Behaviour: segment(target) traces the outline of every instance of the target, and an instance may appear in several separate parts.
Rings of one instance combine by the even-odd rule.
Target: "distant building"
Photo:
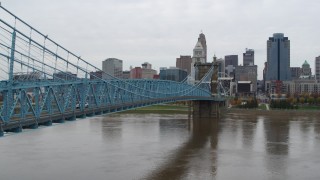
[[[206,63],[206,44],[204,43],[205,41],[205,36],[201,33],[199,36],[198,40],[193,50],[192,62],[191,65],[191,76],[192,80],[195,80],[196,71],[196,67],[195,67],[197,64]]]
[[[141,79],[142,77],[142,68],[140,67],[134,67],[136,68],[132,68],[130,71],[130,79]]]
[[[237,67],[238,65],[238,55],[228,55],[226,56],[225,57],[225,71],[228,76],[233,77],[235,73],[234,73],[236,65]]]
[[[315,58],[315,76],[318,83],[320,83],[320,56],[319,56]]]
[[[274,33],[272,38],[271,36],[267,42],[267,60],[268,66],[267,64],[266,80],[277,80],[286,81],[291,80],[290,63],[290,42],[287,36],[285,38],[283,33]]]
[[[217,58],[217,63],[219,66],[218,67],[219,77],[225,77],[225,60],[223,58],[219,58],[218,60]]]
[[[320,92],[320,83],[316,83],[315,79],[295,79],[297,80],[289,81],[266,81],[266,87],[265,85],[266,91],[267,93],[272,94],[288,94],[292,95],[297,94],[314,94],[312,93],[319,94]]]
[[[182,70],[186,70],[188,73],[189,75],[191,72],[191,66],[192,60],[191,56],[180,56],[180,58],[176,58],[176,67],[182,69]]]
[[[153,76],[157,74],[157,71],[153,69],[152,70],[152,65],[150,63],[146,62],[142,64],[142,68],[141,77],[143,79],[152,79],[155,77]]]
[[[157,71],[152,69],[146,69],[142,68],[141,71],[142,69],[141,75],[141,79],[154,79],[155,75],[157,75]]]
[[[69,80],[76,80],[77,78],[77,74],[73,74],[72,72],[65,71],[67,72],[62,72],[54,73],[53,76],[54,79],[58,79]]]
[[[247,52],[243,53],[243,66],[250,66],[254,65],[254,50],[252,49],[246,49],[246,51]]]
[[[188,74],[187,71],[177,68],[173,67],[172,67],[170,68],[160,68],[160,73],[159,73],[161,81],[162,80],[170,80],[179,82],[184,81]]]
[[[204,52],[205,63],[206,61],[207,63],[207,47],[205,35],[201,32],[199,35],[198,40],[201,44],[203,48]]]
[[[130,71],[123,71],[122,78],[125,79],[130,79]]]
[[[152,69],[152,65],[150,63],[146,62],[142,64],[142,68],[145,69]]]
[[[305,60],[305,61],[302,66],[301,71],[301,76],[308,77],[310,77],[312,75],[311,70],[309,63]]]
[[[301,72],[301,68],[299,67],[290,67],[291,75],[291,79],[294,80],[300,78]]]
[[[225,67],[228,67],[226,66],[231,65],[235,67],[238,66],[238,55],[226,55],[225,58]]]
[[[104,72],[102,71],[96,71],[94,72],[90,72],[90,78],[91,80],[96,79],[102,79],[103,77]]]
[[[16,73],[13,75],[13,79],[17,81],[30,81],[42,79],[44,78],[43,73],[39,72],[31,72],[27,73]],[[55,75],[54,73],[53,77]]]
[[[150,63],[149,63],[146,62],[142,64],[142,68],[140,67],[136,67],[130,70],[130,78],[133,79],[152,79],[157,76],[154,75],[157,75],[157,71],[152,69],[151,70],[152,66]]]
[[[102,62],[102,69],[105,73],[109,74],[104,76],[106,77],[102,77],[106,79],[110,79],[113,77],[122,78],[123,70],[123,61],[115,58],[109,58]],[[107,75],[111,75],[112,76],[109,76]]]
[[[245,82],[250,81],[252,86],[251,88],[251,92],[255,93],[257,90],[257,66],[255,65],[251,66],[237,66],[235,69],[235,81],[237,82],[242,81],[240,82]]]

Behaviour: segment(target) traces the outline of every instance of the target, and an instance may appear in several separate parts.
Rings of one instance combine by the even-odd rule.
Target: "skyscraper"
[[[237,67],[238,65],[238,55],[226,55],[225,58],[225,70],[227,75],[231,77],[235,76],[234,75],[236,65]]]
[[[205,35],[201,32],[199,35],[198,42],[200,42],[203,48],[204,52],[205,63],[206,61],[207,63],[207,48]]]
[[[201,33],[199,36],[198,40],[193,50],[193,53],[191,67],[191,76],[192,80],[195,80],[195,76],[196,74],[195,69],[195,65],[198,64],[205,63],[206,61],[206,47],[205,38],[204,34]],[[204,48],[202,44],[203,44],[204,42],[205,48]]]
[[[285,38],[283,33],[274,33],[272,38],[271,36],[267,42],[267,63],[268,63],[267,67],[266,80],[279,80],[284,81],[291,80],[290,63],[290,41],[287,36]]]
[[[252,65],[250,66],[254,65],[254,50],[252,49],[247,49],[246,47],[246,51],[247,52],[243,53],[243,66],[247,66]]]
[[[319,56],[315,58],[315,74],[317,82],[320,83],[320,56]]]
[[[123,65],[123,61],[115,58],[109,58],[102,62],[102,70],[106,73],[110,75],[115,77],[122,78]],[[111,79],[111,77],[107,75],[104,74],[103,78],[107,79]]]

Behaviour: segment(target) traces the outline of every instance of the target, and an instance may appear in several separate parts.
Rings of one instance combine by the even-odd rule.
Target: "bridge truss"
[[[211,99],[210,86],[202,81],[196,84],[192,85],[182,82],[158,80],[131,79],[127,80],[116,78],[104,72],[92,64],[71,52],[28,24],[0,5],[0,106],[0,136],[5,131],[12,131],[19,132],[23,128],[36,128],[40,125],[49,125],[53,122],[61,122],[68,119],[72,120],[78,117],[97,114],[115,112],[155,104],[186,100]],[[212,74],[213,69],[212,67],[203,79],[208,79],[210,73]]]

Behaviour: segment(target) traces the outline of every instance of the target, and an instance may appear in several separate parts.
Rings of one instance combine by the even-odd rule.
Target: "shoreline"
[[[253,109],[249,109],[233,108],[226,108],[225,113],[233,113],[248,114],[265,115],[271,115],[269,114],[276,115],[319,115],[320,117],[320,111],[318,110],[296,110],[292,109],[284,110],[273,109],[269,110]]]

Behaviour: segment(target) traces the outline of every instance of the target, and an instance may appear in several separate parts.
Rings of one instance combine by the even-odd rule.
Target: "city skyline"
[[[182,55],[192,55],[192,50],[199,34],[202,30],[206,37],[208,50],[207,55],[207,61],[211,61],[214,54],[220,59],[227,55],[234,54],[239,56],[239,62],[243,61],[241,56],[246,48],[255,49],[255,63],[258,67],[258,78],[262,79],[263,64],[266,60],[266,40],[272,33],[284,33],[291,41],[291,67],[300,67],[306,59],[311,65],[313,75],[315,71],[313,65],[316,57],[320,55],[320,44],[317,40],[320,36],[317,32],[318,26],[316,19],[320,3],[316,1],[304,1],[300,0],[290,1],[286,0],[280,2],[273,0],[267,1],[243,1],[239,2],[235,0],[225,1],[219,0],[214,2],[208,1],[184,1],[180,0],[172,1],[154,1],[150,2],[145,0],[115,2],[114,0],[89,2],[81,0],[76,3],[72,1],[47,1],[31,0],[27,2],[12,0],[1,0],[2,5],[23,19],[37,29],[47,34],[63,46],[99,67],[104,59],[114,57],[124,60],[124,70],[129,69],[130,65],[139,67],[142,62],[150,62],[157,70],[161,67],[175,66],[176,58]],[[301,13],[301,6],[308,10]],[[288,8],[283,9],[284,5]]]

